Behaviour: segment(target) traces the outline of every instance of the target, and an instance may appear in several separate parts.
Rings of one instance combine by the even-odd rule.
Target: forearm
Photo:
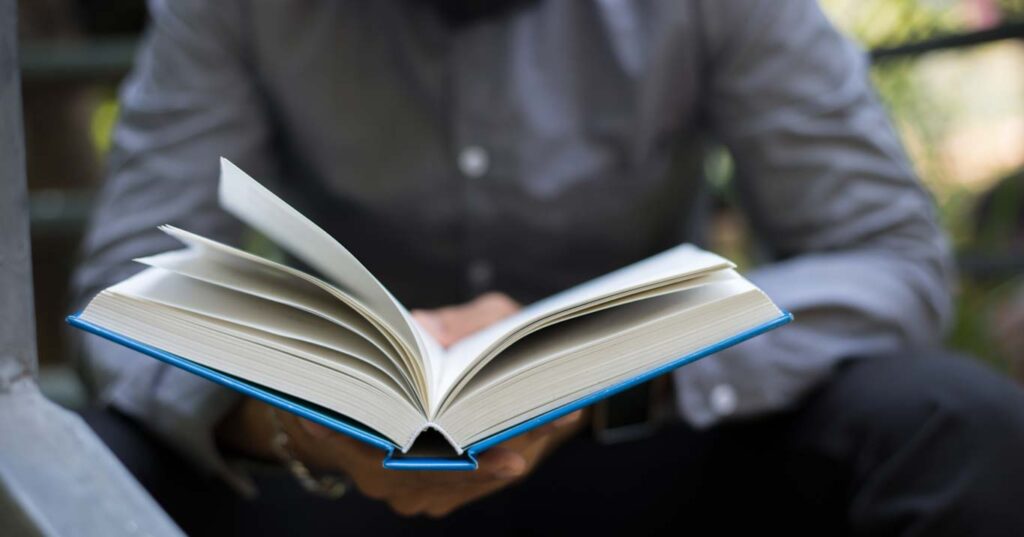
[[[160,225],[171,224],[225,242],[238,244],[243,227],[217,206],[217,181],[219,160],[222,155],[269,178],[275,175],[265,110],[243,61],[235,2],[205,2],[198,0],[150,0],[151,23],[134,68],[121,90],[119,121],[114,132],[109,171],[82,246],[82,261],[73,278],[74,306],[79,309],[99,291],[145,268],[132,259],[183,247],[156,228]],[[231,474],[217,447],[213,429],[242,398],[238,394],[200,378],[124,348],[78,332],[82,352],[102,400],[134,418],[142,426],[206,470],[227,476]]]
[[[696,426],[788,408],[826,379],[840,360],[939,342],[951,315],[952,266],[948,245],[937,221],[931,198],[916,178],[896,134],[871,88],[865,54],[833,29],[815,1],[739,0],[701,3],[711,77],[708,94],[712,128],[732,154],[737,164],[736,191],[756,239],[780,262],[754,270],[748,276],[795,317],[795,322],[676,372],[680,411]]]
[[[801,397],[829,378],[836,365],[844,360],[888,353],[902,349],[939,344],[952,313],[949,282],[951,276],[950,263],[942,250],[937,249],[925,259],[904,257],[896,252],[849,251],[806,255],[756,270],[747,275],[783,307],[795,314],[795,322],[679,370],[675,375],[680,414],[692,424],[704,427],[725,420],[752,416],[788,409],[797,404]]]

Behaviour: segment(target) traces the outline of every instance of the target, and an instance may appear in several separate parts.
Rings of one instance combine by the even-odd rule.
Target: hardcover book
[[[218,198],[224,208],[312,269],[309,273],[167,225],[160,229],[183,243],[182,249],[136,260],[148,268],[100,293],[69,323],[383,449],[385,467],[397,469],[475,469],[475,455],[504,440],[635,385],[785,323],[792,319],[723,258],[690,245],[681,245],[526,306],[517,313],[444,349],[413,321],[408,310],[339,242],[228,161],[222,159]]]

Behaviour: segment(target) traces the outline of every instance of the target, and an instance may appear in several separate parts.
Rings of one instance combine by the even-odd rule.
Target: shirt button
[[[738,398],[735,390],[731,385],[725,384],[718,384],[711,390],[709,399],[712,410],[720,416],[727,416],[735,412],[738,404]]]
[[[469,264],[467,271],[467,276],[470,286],[477,292],[481,292],[490,288],[493,282],[494,276],[493,264],[483,260],[475,260]]]
[[[459,153],[458,160],[458,166],[461,172],[466,176],[470,178],[479,178],[486,174],[489,168],[489,156],[486,150],[478,146],[468,146]]]

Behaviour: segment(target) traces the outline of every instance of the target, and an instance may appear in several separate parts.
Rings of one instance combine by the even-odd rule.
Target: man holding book
[[[131,260],[180,247],[155,228],[168,223],[236,246],[245,240],[242,225],[217,207],[217,165],[222,155],[260,179],[350,249],[443,345],[451,345],[539,299],[687,241],[699,242],[708,225],[700,158],[710,138],[725,144],[737,163],[737,193],[769,262],[746,274],[798,321],[675,372],[670,386],[647,387],[639,413],[650,423],[665,403],[675,413],[659,431],[631,441],[603,443],[584,430],[594,418],[608,418],[617,405],[570,416],[484,452],[479,471],[468,473],[402,473],[380,468],[380,453],[289,415],[276,424],[266,407],[200,379],[93,338],[82,340],[97,382],[113,413],[92,416],[94,424],[187,529],[215,527],[224,504],[243,517],[234,528],[310,530],[330,528],[513,531],[733,528],[771,524],[819,534],[1011,535],[1024,530],[1016,505],[1024,493],[1024,396],[1001,377],[936,349],[951,315],[951,261],[929,197],[917,181],[869,84],[865,56],[835,32],[813,1],[520,1],[480,3],[444,0],[265,2],[153,1],[151,26],[136,67],[123,89],[108,182],[87,239],[76,285],[82,300],[143,268]],[[338,499],[293,501],[299,490],[235,465],[241,459],[275,458],[286,443],[285,456],[315,469],[342,472],[358,490]],[[241,492],[259,491],[261,500],[237,501],[174,475],[175,487],[167,486],[168,471],[216,474]],[[440,521],[395,519],[387,509],[443,517]],[[607,419],[591,429],[609,439]],[[725,501],[733,516],[716,516]]]

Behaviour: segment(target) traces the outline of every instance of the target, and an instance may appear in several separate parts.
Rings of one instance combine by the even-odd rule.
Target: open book
[[[160,229],[183,243],[186,248],[136,260],[149,268],[99,293],[82,312],[69,318],[70,323],[385,449],[387,467],[453,469],[476,467],[473,456],[496,443],[644,380],[779,325],[791,319],[761,291],[737,273],[729,260],[685,244],[544,299],[446,349],[415,324],[406,308],[337,241],[224,158],[218,195],[224,208],[313,269],[319,277],[167,225]],[[410,450],[425,431],[434,429],[447,441],[441,452]]]

